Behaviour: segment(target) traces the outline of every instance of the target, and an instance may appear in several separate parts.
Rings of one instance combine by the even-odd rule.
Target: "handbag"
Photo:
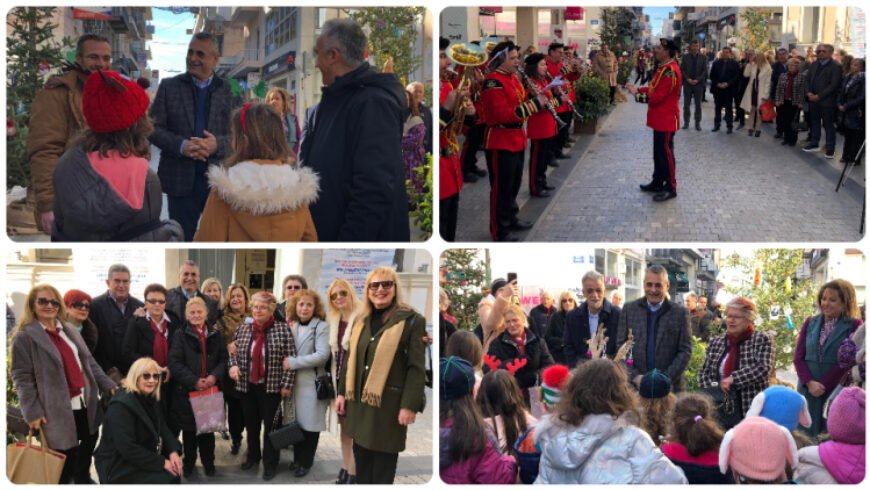
[[[283,405],[285,404],[281,403],[275,413],[272,424],[273,429],[268,435],[270,441],[277,450],[288,448],[303,441],[304,437],[301,427],[295,419],[295,404],[289,404],[292,416],[289,423],[282,426],[281,422],[284,410]]]
[[[737,399],[737,390],[733,389],[726,393],[719,387],[718,383],[714,383],[713,386],[703,387],[699,391],[711,397],[716,408],[716,416],[717,420],[724,430],[728,430],[738,424],[743,418]]]
[[[769,98],[760,105],[759,109],[763,122],[768,123],[773,122],[776,118],[776,111],[775,107],[773,103]]]
[[[225,412],[225,407],[223,393],[218,390],[217,385],[208,389],[200,391],[194,391],[189,393],[189,400],[193,413],[195,421],[197,435],[218,432],[223,432],[227,431],[227,426]]]
[[[25,443],[17,442],[12,443],[7,446],[7,477],[14,484],[58,484],[66,459],[66,455],[50,449],[42,427],[39,428],[41,446],[32,445],[33,429],[29,429]]]
[[[332,358],[330,353],[330,357],[326,365],[324,374],[319,374],[317,369],[315,366],[315,384],[317,399],[320,400],[330,400],[335,398],[336,394],[331,374],[331,368]]]

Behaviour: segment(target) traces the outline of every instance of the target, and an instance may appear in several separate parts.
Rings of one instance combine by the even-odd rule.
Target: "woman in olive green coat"
[[[339,383],[336,409],[339,415],[345,416],[344,427],[352,441],[358,484],[391,484],[394,480],[399,452],[404,451],[408,425],[414,423],[417,413],[423,411],[425,404],[425,318],[401,301],[399,278],[393,268],[381,267],[370,272],[366,281],[366,298],[363,311],[353,326],[348,354]]]

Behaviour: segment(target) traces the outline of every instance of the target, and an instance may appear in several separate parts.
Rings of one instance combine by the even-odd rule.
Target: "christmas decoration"
[[[478,304],[484,294],[484,289],[490,282],[490,276],[488,270],[488,250],[466,249],[448,249],[442,255],[441,268],[446,270],[446,281],[442,283],[442,288],[447,292],[451,302],[451,311],[458,320],[457,327],[467,330],[472,330],[479,324],[478,311]]]
[[[349,17],[368,30],[368,52],[377,58],[371,63],[375,66],[384,66],[388,56],[392,58],[392,72],[401,80],[411,80],[411,75],[421,64],[423,60],[423,46],[416,45],[418,31],[417,26],[421,23],[426,11],[425,7],[369,7],[361,9],[346,11]]]

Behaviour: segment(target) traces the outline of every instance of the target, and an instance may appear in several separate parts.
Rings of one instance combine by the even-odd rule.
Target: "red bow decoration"
[[[521,359],[517,358],[512,361],[507,363],[507,370],[511,375],[515,375],[516,372],[526,366],[528,362],[528,358],[523,358]]]
[[[484,355],[484,363],[488,366],[490,371],[494,371],[498,369],[501,365],[501,361],[497,359],[494,355]]]

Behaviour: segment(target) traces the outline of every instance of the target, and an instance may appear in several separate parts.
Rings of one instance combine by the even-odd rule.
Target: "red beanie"
[[[89,76],[86,82],[82,98],[83,113],[87,123],[91,130],[96,133],[108,133],[128,129],[147,112],[150,100],[145,92],[137,83],[123,78],[119,73],[112,71],[96,71]]]
[[[92,302],[92,297],[86,293],[80,290],[74,289],[67,291],[63,298],[64,304],[69,308],[74,303],[84,301]]]

